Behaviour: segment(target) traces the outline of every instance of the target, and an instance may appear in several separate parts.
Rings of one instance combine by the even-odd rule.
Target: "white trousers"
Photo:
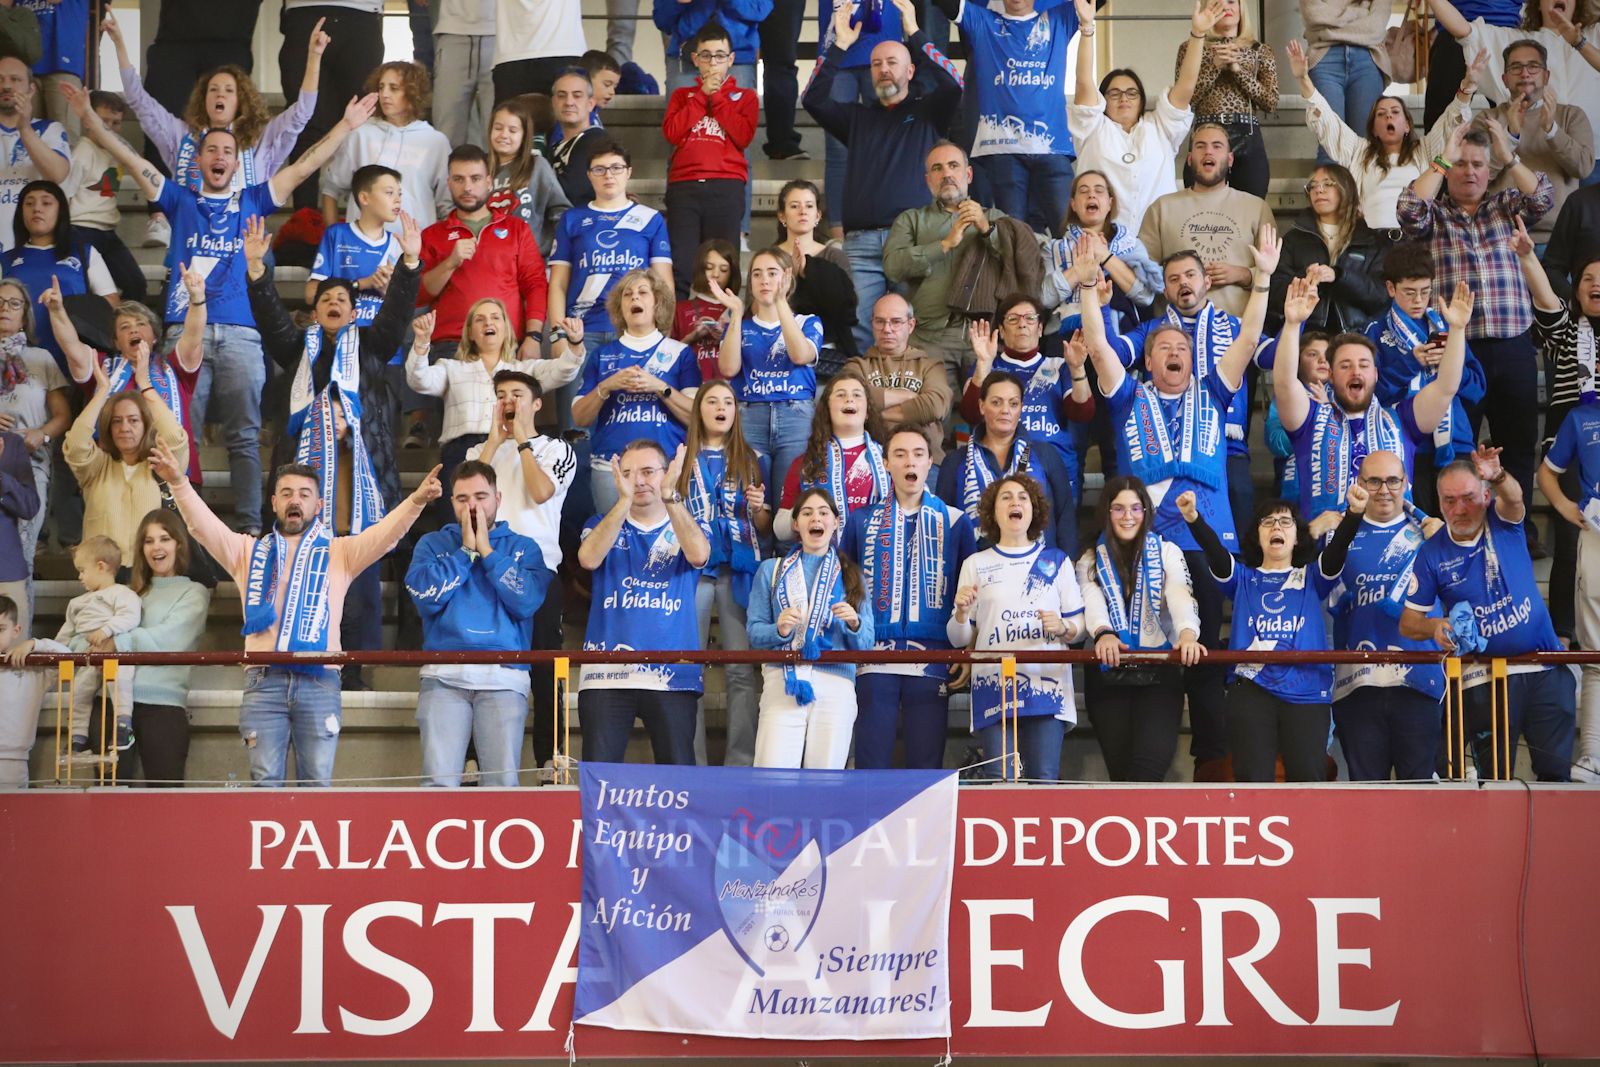
[[[1575,636],[1580,647],[1586,650],[1600,650],[1600,534],[1586,528],[1579,533],[1577,556],[1577,578],[1575,598]],[[1573,756],[1575,780],[1600,781],[1600,664],[1584,664],[1581,671],[1581,685],[1577,713],[1577,736]]]
[[[755,746],[754,766],[780,768],[843,769],[848,759],[857,711],[856,692],[852,681],[830,671],[812,670],[810,678],[816,698],[812,704],[802,707],[785,691],[782,667],[765,665]]]

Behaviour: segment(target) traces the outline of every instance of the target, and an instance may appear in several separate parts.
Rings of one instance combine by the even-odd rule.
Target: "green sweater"
[[[140,626],[115,637],[115,647],[122,652],[179,652],[196,650],[205,626],[212,591],[186,577],[154,577],[141,599],[143,611]],[[187,703],[191,668],[186,666],[148,666],[137,668],[134,679],[133,696],[136,703],[184,707]]]

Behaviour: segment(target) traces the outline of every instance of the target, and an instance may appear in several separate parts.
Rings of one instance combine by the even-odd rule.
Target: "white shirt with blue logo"
[[[797,365],[791,359],[780,323],[763,321],[752,316],[743,321],[741,329],[741,370],[731,381],[737,400],[748,403],[773,402],[814,399],[817,390],[815,359],[804,365]],[[820,353],[823,343],[823,327],[817,316],[798,313],[795,317],[805,337],[812,343],[815,352]]]
[[[1067,120],[1067,57],[1069,44],[1079,25],[1072,3],[1040,3],[1033,14],[1015,17],[963,0],[957,17],[969,54],[968,84],[977,86],[978,124],[971,155],[1074,155]]]
[[[624,521],[614,544],[593,574],[593,591],[583,648],[587,651],[642,650],[697,650],[699,646],[695,594],[701,571],[686,560],[668,517],[652,528],[641,526],[630,517]],[[702,692],[702,667],[685,664],[593,664],[582,667],[579,689],[621,689]],[[602,518],[596,515],[588,520],[582,535],[587,538]]]
[[[671,247],[663,215],[646,205],[632,204],[613,210],[601,210],[592,203],[571,209],[560,218],[550,264],[565,264],[572,270],[567,289],[567,315],[584,319],[585,332],[610,333],[615,331],[606,309],[606,296],[615,283],[631,270],[646,269],[653,263],[672,263]]]

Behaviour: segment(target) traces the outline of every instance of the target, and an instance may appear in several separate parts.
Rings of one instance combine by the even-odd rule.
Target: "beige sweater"
[[[919,348],[908,348],[902,356],[891,359],[880,354],[874,345],[865,355],[848,360],[842,370],[853,370],[867,380],[872,391],[874,406],[881,412],[885,407],[884,391],[888,389],[903,389],[917,395],[901,404],[897,417],[885,416],[886,429],[898,423],[909,423],[921,427],[928,438],[932,462],[939,463],[943,455],[944,420],[951,410],[952,395],[943,360],[929,356]]]
[[[130,467],[100,448],[94,437],[100,406],[91,403],[73,424],[62,443],[65,460],[79,482],[85,506],[83,536],[107,535],[121,547],[123,566],[131,566],[135,555],[133,541],[142,517],[161,506],[160,486],[147,461]],[[161,403],[148,404],[157,434],[178,456],[189,454],[189,439],[174,415]]]
[[[1384,42],[1392,7],[1388,0],[1299,0],[1310,63],[1314,66],[1332,45],[1343,44],[1367,48],[1380,71],[1389,76],[1389,62]]]
[[[1206,263],[1218,262],[1241,267],[1252,267],[1251,247],[1262,224],[1274,224],[1273,212],[1262,198],[1221,184],[1207,189],[1196,187],[1159,197],[1146,212],[1139,237],[1153,260],[1159,263],[1174,253],[1190,249],[1197,251]],[[1247,285],[1214,287],[1209,295],[1217,306],[1236,316],[1242,315],[1250,293]]]

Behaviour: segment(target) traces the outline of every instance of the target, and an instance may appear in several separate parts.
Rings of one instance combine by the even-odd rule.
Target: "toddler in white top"
[[[69,601],[64,622],[55,640],[73,651],[91,651],[93,646],[139,626],[142,610],[140,597],[126,586],[116,583],[122,556],[121,548],[109,537],[98,535],[86,538],[74,552],[74,563],[85,592]],[[102,686],[101,669],[97,667],[79,668],[74,685],[70,725],[73,752],[88,751],[90,718]],[[112,694],[118,750],[125,750],[132,745],[132,702],[134,667],[121,666],[115,679]]]

